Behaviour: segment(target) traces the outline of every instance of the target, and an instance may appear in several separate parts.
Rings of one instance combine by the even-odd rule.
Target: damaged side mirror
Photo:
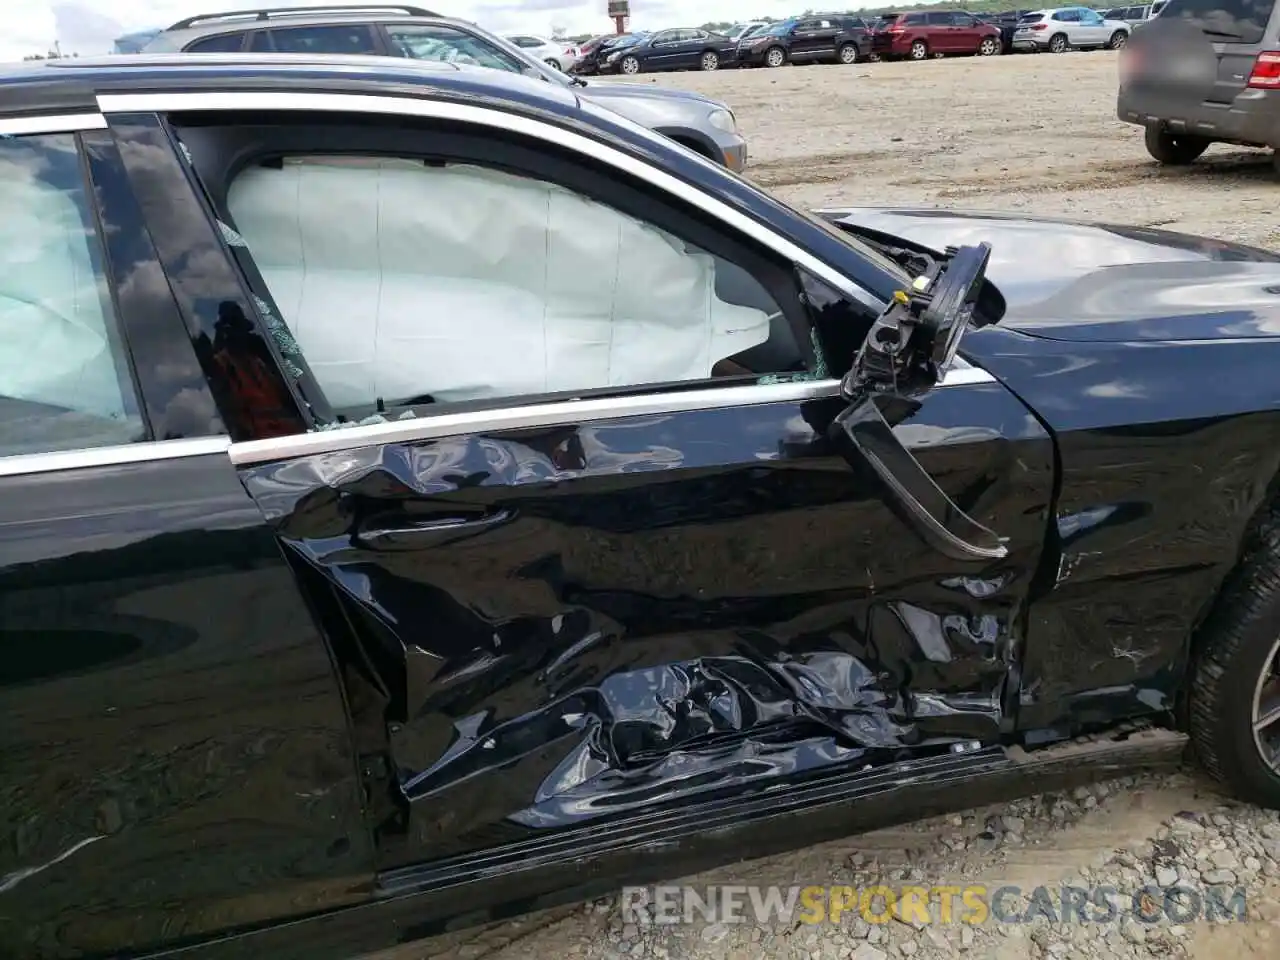
[[[896,424],[920,406],[916,398],[931,389],[952,364],[983,287],[991,246],[984,244],[951,249],[915,280],[910,291],[898,291],[867,335],[840,389],[849,403],[828,428],[831,441],[853,467],[865,466],[884,484],[891,498],[922,537],[945,556],[962,561],[995,560],[1007,556],[1007,549],[1000,537],[969,516],[937,485],[910,451],[898,440],[884,411],[889,410]]]

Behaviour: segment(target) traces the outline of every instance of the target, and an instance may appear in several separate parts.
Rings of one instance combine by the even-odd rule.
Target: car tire
[[[977,52],[981,56],[993,56],[1001,52],[1001,45],[994,37],[985,37],[981,42]]]
[[[619,68],[622,73],[628,75],[634,75],[641,72],[641,64],[638,58],[633,55],[629,55],[621,59],[619,64]]]
[[[1149,125],[1145,132],[1145,145],[1151,157],[1164,166],[1183,166],[1190,165],[1203,154],[1210,143],[1206,138],[1193,135],[1176,135],[1156,125]]]
[[[1113,33],[1108,42],[1107,48],[1111,50],[1119,50],[1124,48],[1127,43],[1128,35],[1126,31],[1122,30],[1118,30]]]
[[[911,44],[909,57],[913,60],[923,60],[929,58],[929,53],[928,46],[924,40],[916,40]]]
[[[775,46],[769,48],[766,52],[764,58],[764,62],[767,67],[775,68],[783,66],[787,60],[787,56],[785,50],[781,47]]]
[[[547,58],[544,62],[553,68],[564,73],[564,69],[556,59],[552,58]]]
[[[1246,553],[1246,564],[1231,575],[1195,641],[1199,651],[1194,660],[1187,704],[1189,730],[1197,758],[1209,774],[1229,787],[1240,799],[1275,809],[1280,807],[1280,773],[1270,747],[1280,736],[1280,723],[1260,727],[1258,713],[1274,703],[1280,683],[1275,671],[1280,644],[1280,508],[1272,507]]]
[[[707,72],[717,70],[720,65],[720,60],[718,54],[714,51],[704,51],[700,59],[700,69]]]
[[[1060,33],[1055,35],[1049,40],[1048,47],[1049,52],[1057,54],[1064,53],[1069,49],[1068,37],[1064,34]]]
[[[859,58],[857,45],[850,43],[841,46],[837,53],[837,58],[840,63],[848,65],[857,63]]]

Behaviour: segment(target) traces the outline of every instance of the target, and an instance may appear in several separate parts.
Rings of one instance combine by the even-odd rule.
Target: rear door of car
[[[91,98],[77,111],[0,119],[0,330],[0,688],[0,755],[3,759],[0,940],[7,956],[131,955],[365,901],[373,865],[345,710],[328,649],[260,510],[247,495],[227,455],[231,443],[303,430],[297,395],[282,375],[274,347],[245,322],[251,305],[169,142],[152,117],[119,118],[110,128]]]
[[[632,836],[634,824],[659,812],[673,825],[756,787],[780,786],[823,770],[854,770],[903,742],[945,743],[999,736],[1017,702],[1010,675],[1029,578],[1039,556],[1053,484],[1053,444],[1019,402],[981,371],[961,365],[937,388],[890,412],[898,440],[964,508],[1006,537],[1007,556],[955,560],[915,536],[875,480],[853,466],[827,436],[844,403],[836,379],[879,304],[799,241],[805,237],[856,275],[868,262],[822,229],[777,213],[779,234],[701,188],[559,126],[453,102],[376,98],[379,119],[308,112],[332,97],[226,94],[217,114],[184,114],[181,96],[147,101],[168,111],[251,287],[321,383],[326,408],[348,420],[283,439],[233,445],[231,457],[335,634],[378,846],[386,892],[464,877],[484,850],[491,876],[545,853]]]

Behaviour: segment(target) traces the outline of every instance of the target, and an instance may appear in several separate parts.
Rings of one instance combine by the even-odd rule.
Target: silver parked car
[[[1019,20],[1013,36],[1013,48],[1061,53],[1071,49],[1118,49],[1124,47],[1132,29],[1127,22],[1107,19],[1091,8],[1077,6],[1033,11],[1023,15]]]
[[[530,34],[506,34],[505,39],[548,65],[563,72],[569,72],[577,61],[577,55],[570,52],[566,45],[547,38]]]
[[[1127,23],[1132,27],[1139,26],[1159,14],[1168,0],[1157,0],[1157,2],[1145,5],[1118,7],[1107,10],[1102,14],[1105,19]]]
[[[142,50],[146,53],[262,52],[393,56],[485,67],[528,75],[573,89],[576,94],[651,129],[732,170],[741,172],[747,160],[747,143],[737,130],[734,114],[724,103],[691,92],[625,83],[610,83],[571,77],[520,48],[469,21],[448,17],[418,7],[395,4],[345,5],[272,8],[191,16],[158,33]]]

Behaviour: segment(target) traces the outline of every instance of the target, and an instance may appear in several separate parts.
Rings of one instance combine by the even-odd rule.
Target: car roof
[[[57,112],[97,112],[97,93],[246,91],[357,93],[487,101],[521,112],[535,111],[580,118],[580,101],[572,89],[511,72],[488,68],[381,56],[239,53],[213,54],[140,54],[85,58],[65,58],[0,65],[0,116]]]
[[[181,49],[191,42],[205,37],[233,33],[248,33],[256,30],[352,23],[439,24],[443,23],[470,24],[471,21],[430,11],[419,14],[398,13],[389,7],[370,6],[362,9],[358,7],[335,7],[328,13],[323,8],[295,13],[285,9],[266,19],[241,18],[204,20],[188,26],[185,20],[158,32],[153,42],[157,40]],[[229,15],[209,14],[214,17]]]

